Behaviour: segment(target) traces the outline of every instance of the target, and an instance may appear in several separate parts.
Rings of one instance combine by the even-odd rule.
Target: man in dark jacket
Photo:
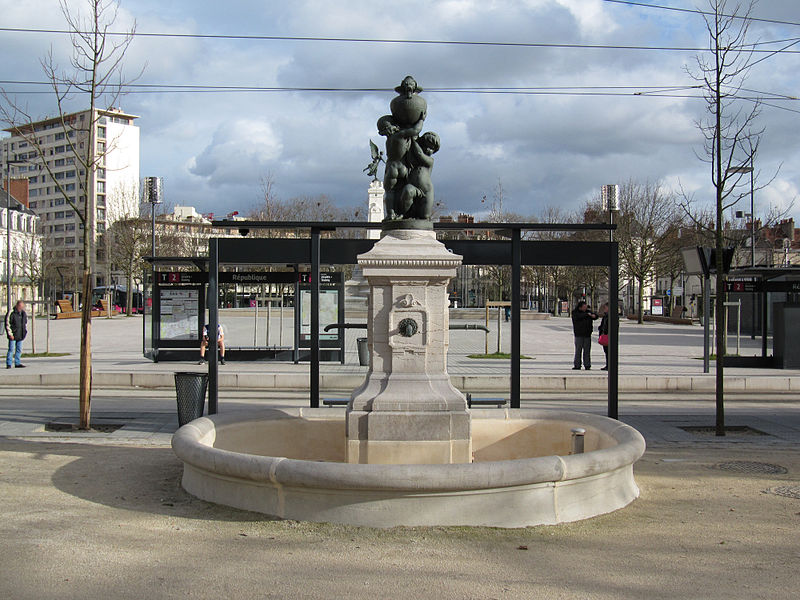
[[[5,318],[5,327],[8,340],[8,350],[6,362],[8,370],[12,367],[12,359],[15,367],[20,368],[26,367],[21,362],[22,343],[27,334],[27,315],[25,311],[25,303],[20,299],[16,304],[13,310],[8,313]]]
[[[593,320],[597,319],[598,315],[588,310],[589,307],[585,301],[580,301],[572,312],[572,316],[575,350],[573,370],[580,370],[582,361],[586,370],[591,370],[591,337],[593,329]]]

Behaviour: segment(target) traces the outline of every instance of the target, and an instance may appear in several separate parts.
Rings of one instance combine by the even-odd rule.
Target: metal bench
[[[349,399],[345,398],[327,398],[323,400],[323,405],[329,407],[345,407],[349,404]]]
[[[500,408],[507,404],[507,400],[503,398],[473,398],[471,392],[466,394],[467,403],[469,408],[483,406],[495,406],[498,408]]]

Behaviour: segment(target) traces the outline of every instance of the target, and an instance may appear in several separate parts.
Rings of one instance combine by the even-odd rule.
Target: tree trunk
[[[643,324],[643,319],[644,315],[643,310],[643,299],[644,297],[643,278],[637,278],[638,288],[638,294],[637,292],[638,299],[638,324]]]
[[[92,293],[91,280],[91,272],[87,269],[83,270],[83,302],[81,318],[81,342],[80,346],[79,389],[79,428],[85,430],[90,428],[91,393],[92,377],[91,354],[91,297]]]
[[[133,278],[132,273],[129,272],[126,278],[126,316],[132,316],[133,296]]]
[[[715,110],[715,158],[716,178],[715,182],[716,194],[716,228],[715,233],[716,265],[716,301],[715,305],[716,333],[716,391],[715,395],[716,405],[716,436],[725,436],[724,415],[724,372],[723,368],[724,352],[724,341],[725,333],[720,326],[723,321],[725,292],[724,287],[725,275],[723,269],[723,254],[724,248],[723,229],[723,198],[726,175],[723,171],[722,160],[722,112],[721,93],[722,69],[720,55],[719,34],[720,30],[719,19],[719,9],[715,8]]]

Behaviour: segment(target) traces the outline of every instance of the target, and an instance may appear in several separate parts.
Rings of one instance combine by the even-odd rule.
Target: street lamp
[[[614,213],[619,212],[619,186],[615,184],[602,185],[601,191],[602,203],[602,209],[609,212],[609,224],[613,226],[614,218]],[[609,242],[613,242],[613,230],[609,228]]]
[[[6,207],[6,284],[7,306],[7,312],[12,311],[11,283],[11,209],[10,170],[11,164],[24,164],[28,161],[21,159],[10,159],[8,155],[8,150],[6,150]]]
[[[736,217],[746,216],[750,216],[750,228],[751,268],[755,266],[755,233],[754,210],[754,170],[752,164],[752,156],[751,158],[751,166],[743,166],[731,167],[726,170],[726,174],[739,173],[749,173],[750,177],[750,213],[743,213],[737,210]],[[755,325],[756,313],[755,298],[751,299],[751,339],[755,339]]]
[[[156,248],[155,237],[155,210],[156,204],[161,204],[162,188],[162,178],[158,177],[146,177],[144,180],[144,201],[151,205],[152,234],[151,239],[151,256],[155,257]]]
[[[755,248],[754,211],[754,171],[751,159],[751,166],[743,166],[731,167],[726,170],[726,175],[736,173],[750,173],[750,200],[751,208],[749,216],[750,216],[750,229],[751,263],[751,267],[755,267]],[[747,213],[742,214],[747,215]]]

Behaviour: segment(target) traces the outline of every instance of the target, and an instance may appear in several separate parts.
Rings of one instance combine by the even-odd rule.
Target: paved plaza
[[[620,326],[620,376],[663,376],[680,377],[703,376],[702,362],[703,348],[703,327],[654,323],[639,324],[621,319]],[[166,362],[154,363],[143,357],[142,336],[142,317],[93,318],[93,362],[95,373],[166,373],[198,367],[192,363]],[[570,318],[556,317],[546,320],[521,320],[521,351],[531,359],[521,362],[522,374],[534,376],[591,376],[603,373],[572,373],[573,337]],[[257,327],[252,311],[224,311],[220,319],[225,329],[226,344],[230,347],[277,345],[290,345],[293,338],[293,320],[287,316],[283,319],[283,335],[276,315],[272,317],[269,340],[266,336],[266,320],[262,309]],[[65,374],[77,372],[80,321],[74,320],[50,321],[50,349],[54,352],[69,352],[69,356],[26,360],[27,369],[22,372],[12,371],[4,375],[16,377],[40,374]],[[448,369],[451,375],[508,375],[510,362],[496,359],[470,359],[467,355],[483,353],[486,347],[485,334],[481,331],[452,330],[450,334]],[[229,361],[224,368],[227,373],[308,373],[308,365],[288,362],[249,362]],[[361,330],[348,330],[346,334],[346,364],[322,363],[322,374],[366,374],[366,368],[358,366],[356,338],[366,334]],[[729,377],[760,377],[783,378],[800,376],[800,370],[732,369],[725,371]],[[758,355],[761,350],[761,340],[742,336],[740,354]],[[45,348],[47,322],[40,319],[36,323],[36,350],[41,353]],[[497,350],[497,321],[493,317],[489,322],[488,346],[490,354]],[[605,364],[600,344],[592,343],[593,370],[598,370]],[[501,350],[510,352],[510,323],[501,323]],[[729,345],[735,352],[736,337],[731,335]],[[483,323],[479,321],[453,320],[452,323]],[[31,352],[30,333],[24,351]]]
[[[78,321],[51,322],[51,351],[72,351],[70,357],[29,359],[25,371],[5,371],[0,391],[0,551],[0,597],[7,598],[367,598],[794,598],[800,554],[796,540],[800,519],[800,406],[793,392],[739,389],[727,398],[727,424],[740,429],[721,439],[703,430],[713,424],[714,404],[711,392],[668,390],[622,393],[619,418],[643,432],[649,449],[634,468],[642,496],[625,509],[579,523],[508,530],[485,528],[396,528],[388,530],[278,520],[197,500],[180,488],[181,464],[168,445],[177,426],[174,391],[166,387],[97,386],[93,398],[93,424],[119,426],[113,432],[48,432],[48,425],[77,421],[77,388],[72,385],[29,385],[9,378],[69,375],[77,369]],[[702,376],[701,328],[623,322],[621,336],[622,376],[660,374]],[[152,363],[141,357],[141,319],[95,319],[95,372],[164,373],[193,367],[185,363]],[[574,378],[597,377],[601,374],[571,372],[571,327],[567,319],[522,322],[524,371]],[[220,411],[237,411],[260,407],[296,407],[308,404],[305,391],[229,388],[220,393]],[[508,365],[468,359],[466,354],[482,351],[482,334],[452,332],[451,372],[506,376]],[[522,407],[562,408],[604,414],[605,394],[591,390],[580,393],[527,392]],[[222,368],[238,372],[307,372],[308,365],[230,362]],[[729,377],[794,381],[800,372],[727,370]],[[340,370],[360,374],[351,337],[346,365],[323,364],[323,373]],[[225,321],[230,339],[247,334],[248,319],[228,316]],[[44,322],[37,321],[37,351],[44,350]]]

